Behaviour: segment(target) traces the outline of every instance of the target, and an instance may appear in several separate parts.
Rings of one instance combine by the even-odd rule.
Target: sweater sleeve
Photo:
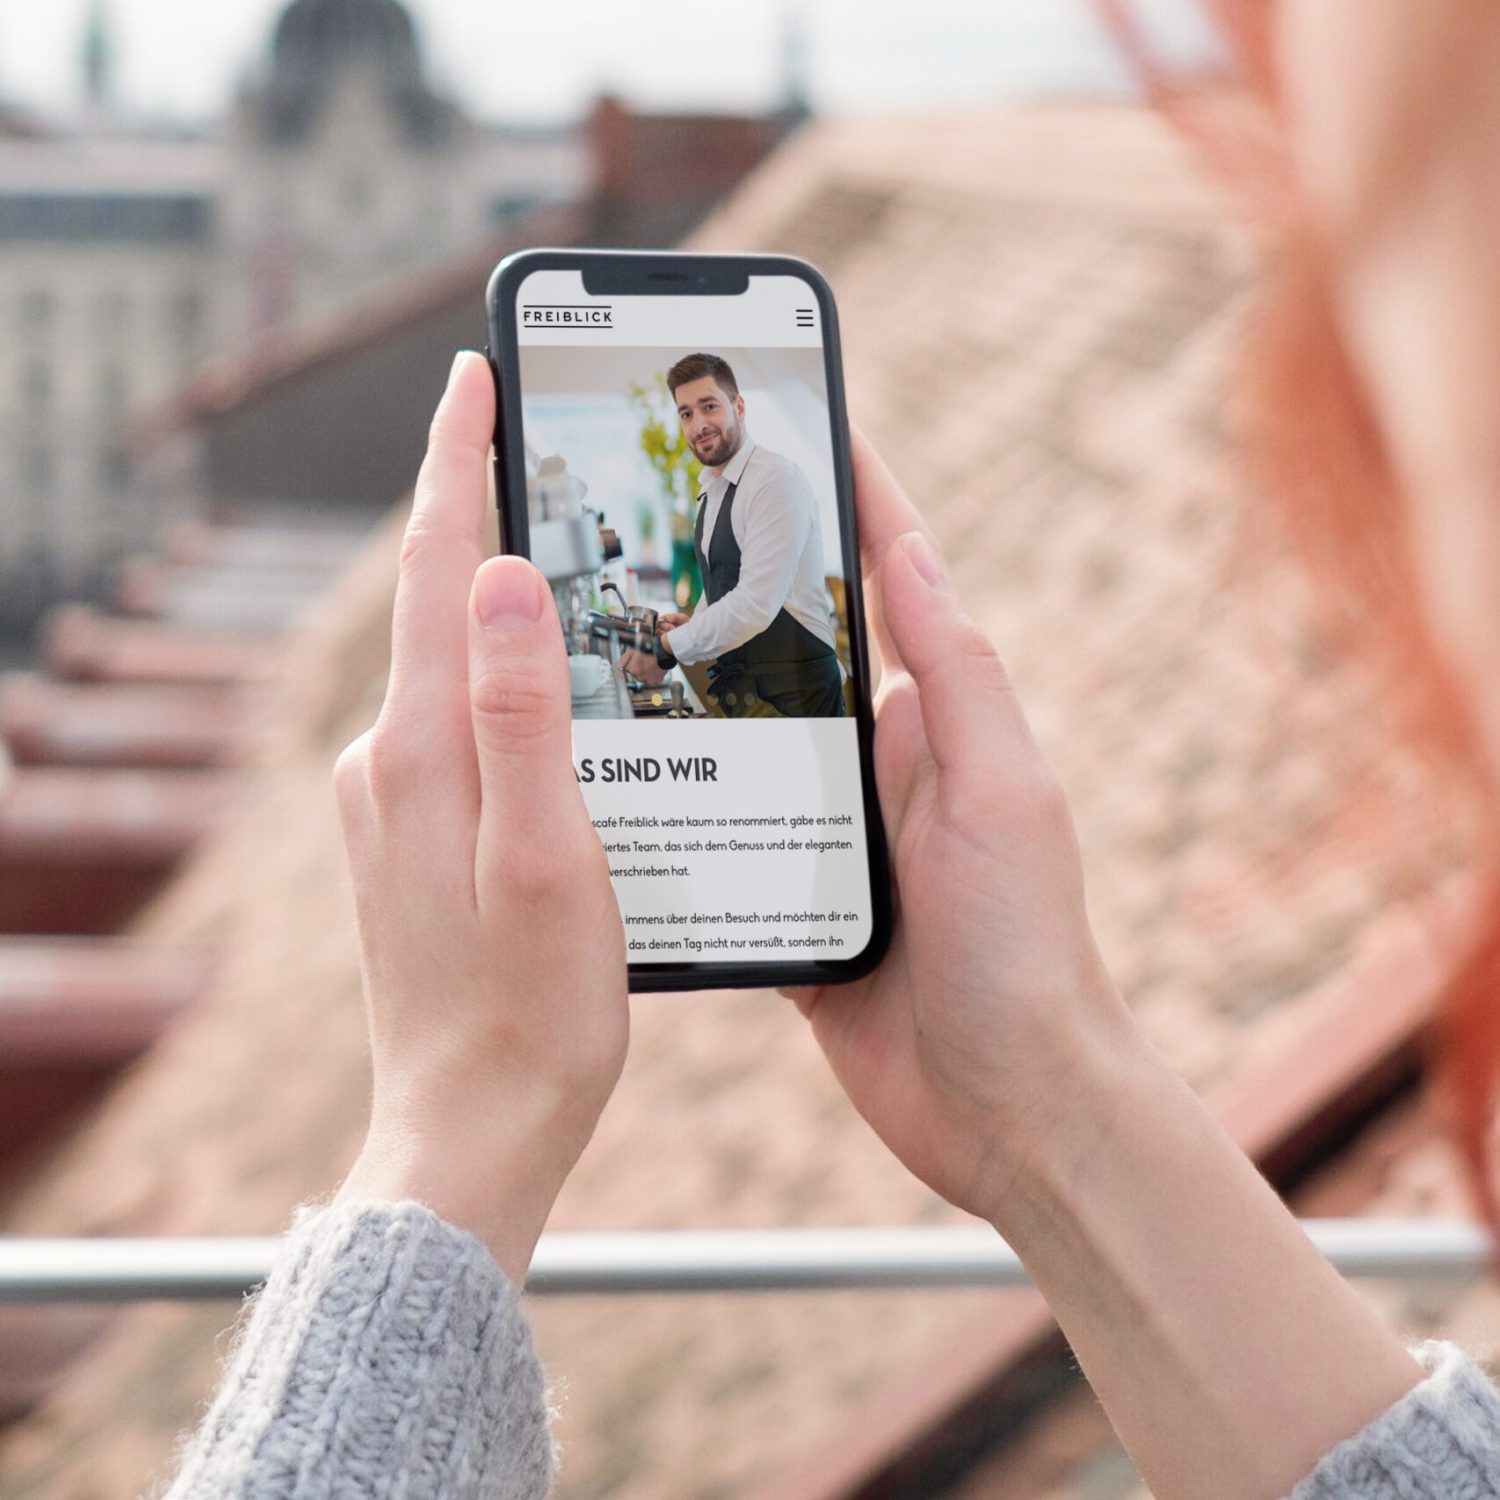
[[[1480,1370],[1456,1345],[1433,1341],[1411,1351],[1430,1374],[1360,1433],[1334,1447],[1295,1488],[1288,1500],[1460,1500],[1484,1500],[1500,1494],[1500,1394]]]
[[[300,1210],[236,1340],[221,1385],[203,1422],[187,1441],[166,1500],[348,1500],[396,1496],[411,1500],[539,1500],[551,1483],[555,1466],[541,1372],[517,1293],[481,1242],[415,1202],[362,1201]]]

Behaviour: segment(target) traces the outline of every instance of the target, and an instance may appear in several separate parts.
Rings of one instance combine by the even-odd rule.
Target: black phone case
[[[886,841],[875,787],[868,635],[864,611],[849,435],[835,303],[827,280],[811,264],[791,256],[632,252],[549,248],[518,252],[503,259],[491,275],[486,295],[490,363],[496,382],[495,478],[502,552],[529,557],[529,519],[526,500],[519,357],[514,316],[517,290],[528,275],[540,270],[581,270],[590,294],[641,295],[702,295],[742,289],[750,275],[791,275],[803,279],[816,297],[820,313],[847,601],[851,664],[855,685],[857,737],[871,887],[871,939],[862,953],[845,959],[762,962],[685,962],[629,964],[629,981],[633,992],[674,991],[736,987],[803,986],[855,980],[875,969],[889,948],[892,920],[891,884]]]

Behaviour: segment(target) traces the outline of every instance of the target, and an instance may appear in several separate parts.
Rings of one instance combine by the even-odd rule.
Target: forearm
[[[701,605],[688,623],[666,632],[666,646],[679,661],[689,664],[713,659],[748,642],[767,628],[781,603],[753,598],[745,589],[737,587],[711,605]]]
[[[993,1219],[1025,1261],[1120,1436],[1158,1500],[1271,1500],[1288,1493],[1328,1450],[1369,1423],[1422,1379],[1422,1369],[1314,1249],[1276,1196],[1196,1097],[1141,1040],[1107,1049],[1097,1041],[1068,1094],[1070,1114],[1059,1130],[1021,1165]]]

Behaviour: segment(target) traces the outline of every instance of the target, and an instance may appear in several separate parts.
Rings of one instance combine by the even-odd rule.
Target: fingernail
[[[471,351],[462,349],[455,352],[445,384],[444,393],[444,398],[451,394],[457,379],[461,367]]]
[[[464,351],[460,350],[456,352],[446,378],[444,388],[436,405],[436,412],[441,412],[445,410],[451,398],[460,364]]]
[[[912,564],[921,577],[934,589],[946,592],[948,588],[947,576],[941,560],[934,547],[921,532],[913,531],[906,534],[902,539]]]
[[[475,605],[481,624],[487,629],[498,632],[515,631],[530,627],[540,619],[543,605],[541,580],[533,568],[519,558],[494,559],[481,569],[475,580]]]

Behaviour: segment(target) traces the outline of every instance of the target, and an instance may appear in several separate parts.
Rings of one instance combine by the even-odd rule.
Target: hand
[[[356,898],[375,1083],[368,1139],[339,1196],[412,1197],[487,1240],[505,1272],[519,1285],[557,1190],[587,1141],[622,1066],[628,1031],[626,946],[605,856],[577,786],[571,759],[571,696],[563,636],[550,591],[529,561],[484,556],[488,458],[494,422],[493,383],[482,357],[459,354],[434,419],[401,555],[388,690],[376,724],[342,753],[334,773]]]
[[[668,631],[687,623],[690,618],[689,614],[673,612],[666,612],[658,615],[656,628],[658,636],[665,636]]]
[[[651,686],[657,686],[664,682],[668,670],[660,664],[653,653],[627,648],[621,653],[620,666],[629,677]]]
[[[854,465],[864,576],[884,672],[876,702],[875,769],[898,885],[896,926],[891,951],[876,972],[859,982],[792,992],[853,1103],[906,1165],[948,1200],[991,1220],[999,1212],[1016,1164],[1044,1138],[1068,1100],[1068,1083],[1093,1037],[1105,1046],[1132,1025],[1096,949],[1087,920],[1079,855],[1064,795],[1031,738],[1014,691],[990,643],[957,605],[921,519],[860,433],[854,433]]]

